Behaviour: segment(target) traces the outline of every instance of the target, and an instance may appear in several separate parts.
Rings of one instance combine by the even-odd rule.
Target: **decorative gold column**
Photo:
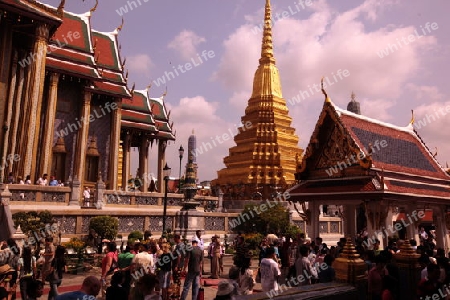
[[[47,42],[49,35],[49,25],[45,24],[39,24],[36,28],[36,40],[34,44],[32,56],[35,58],[30,67],[30,77],[29,96],[27,100],[31,104],[30,111],[29,122],[27,126],[27,131],[28,137],[26,145],[24,161],[24,174],[30,174],[36,178],[42,174],[36,174],[36,163],[38,159],[37,154],[39,140],[41,111],[42,105],[42,95],[45,79],[45,65],[47,49]]]
[[[157,185],[158,192],[163,193],[165,192],[164,183],[163,173],[163,169],[165,165],[165,152],[167,145],[167,141],[165,140],[159,140],[158,143],[158,168],[157,173],[158,187]]]
[[[2,178],[5,178],[7,171],[12,165],[13,160],[8,160],[8,155],[14,153],[8,153],[8,143],[10,139],[15,137],[11,137],[11,122],[13,111],[13,104],[16,94],[17,65],[18,61],[18,55],[17,51],[14,51],[11,72],[12,76],[10,81],[9,90],[9,94],[6,112],[6,116],[4,124],[4,131],[5,135],[2,147],[3,147],[2,153],[4,157],[0,157],[0,170],[3,174]],[[8,166],[4,165],[4,161]]]
[[[51,170],[52,162],[52,156],[53,140],[55,128],[55,121],[57,104],[58,90],[59,74],[52,72],[50,75],[49,85],[48,102],[47,110],[46,112],[44,128],[47,128],[44,132],[44,136],[43,147],[41,158],[40,170],[39,174],[43,174],[46,173],[50,175],[54,173],[54,170]]]
[[[344,208],[345,219],[344,222],[344,229],[345,227],[344,235],[348,235],[352,237],[356,237],[356,206],[353,204],[346,204]]]
[[[122,176],[122,190],[127,191],[128,189],[128,181],[130,174],[130,158],[131,138],[131,134],[126,132],[124,133],[125,137],[123,141],[123,149],[122,151],[123,155]]]
[[[81,122],[81,128],[79,128],[77,136],[77,141],[75,157],[74,173],[78,178],[81,184],[84,182],[84,173],[87,147],[89,130],[89,118],[91,106],[91,102],[92,94],[90,91],[84,90],[84,99],[80,118]]]
[[[108,169],[109,175],[109,180],[108,188],[112,190],[116,190],[118,185],[118,181],[119,157],[119,145],[120,141],[121,119],[121,112],[122,102],[119,100],[115,102],[118,108],[112,111],[111,127],[110,150],[110,156],[109,171]]]
[[[11,134],[10,133],[9,148],[9,153],[14,154],[18,153],[16,148],[17,140],[19,139],[18,130],[19,125],[20,115],[22,111],[23,89],[25,79],[24,76],[24,68],[19,66],[19,74],[17,90],[13,108],[13,113],[12,126],[10,130]],[[13,172],[13,166],[11,163],[8,167],[8,172]],[[17,175],[23,175],[18,172],[18,166],[14,166],[14,170]]]
[[[149,183],[148,176],[149,178],[148,169],[148,160],[149,140],[146,138],[142,138],[140,147],[139,148],[139,177],[140,177],[142,181],[141,192],[147,192],[149,187]]]
[[[12,37],[13,33],[12,26],[10,19],[2,16],[0,20],[0,145],[3,145],[6,139],[4,136],[5,133],[2,127],[5,121],[6,115],[6,107],[8,86],[9,82],[10,68],[12,52]],[[1,154],[6,156],[6,153]]]

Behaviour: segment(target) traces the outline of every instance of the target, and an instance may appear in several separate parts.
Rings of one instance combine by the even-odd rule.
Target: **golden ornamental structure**
[[[295,129],[291,127],[292,119],[289,115],[285,99],[283,99],[279,73],[275,63],[272,38],[271,9],[270,0],[266,0],[264,28],[262,43],[261,56],[254,78],[252,95],[248,102],[245,114],[241,119],[243,126],[239,127],[238,132],[234,139],[236,146],[229,149],[229,155],[223,159],[226,167],[218,172],[218,178],[213,181],[213,185],[220,187],[225,200],[229,199],[272,198],[279,195],[278,191],[295,183],[296,161],[303,152],[298,146],[299,138],[295,133]]]

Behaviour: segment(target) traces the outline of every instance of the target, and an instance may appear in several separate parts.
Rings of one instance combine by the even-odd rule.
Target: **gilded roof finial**
[[[270,62],[274,63],[275,62],[273,50],[272,31],[272,20],[271,7],[270,0],[266,0],[265,10],[264,29],[262,42],[262,46],[260,63]]]
[[[96,3],[94,7],[90,9],[91,14],[92,13],[95,12],[98,6],[99,2],[100,1],[96,0]]]
[[[352,91],[351,98],[352,101],[356,101],[356,96],[354,92],[355,91]]]
[[[65,2],[67,1],[63,0],[62,0],[59,5],[57,9],[57,12],[58,14],[62,14],[64,10]]]
[[[118,26],[116,30],[118,32],[122,30],[124,23],[124,19],[122,16],[122,20],[120,26],[119,24],[119,28]]]
[[[331,101],[326,92],[324,88],[324,77],[322,77],[321,82],[321,86],[322,92],[325,96],[325,102],[327,103],[331,103]]]
[[[411,116],[410,125],[413,125],[415,121],[414,116],[414,112],[415,111],[411,110]]]

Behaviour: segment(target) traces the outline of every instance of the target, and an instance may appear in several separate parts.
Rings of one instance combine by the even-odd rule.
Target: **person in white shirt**
[[[301,278],[299,280],[300,285],[307,285],[311,284],[311,278],[313,277],[313,273],[311,263],[308,256],[309,256],[309,247],[308,247],[304,245],[300,247],[300,255],[295,263],[297,278]],[[298,276],[303,276],[301,277]]]
[[[90,206],[90,191],[89,187],[85,187],[83,194],[85,206]]]
[[[45,186],[49,185],[48,184],[47,178],[48,176],[47,174],[43,174],[43,176],[38,179],[36,183],[38,185]]]
[[[272,290],[278,290],[278,279],[281,274],[277,261],[277,256],[276,258],[275,250],[272,246],[266,249],[266,257],[262,259],[260,266],[261,278],[261,284],[263,292],[268,292]]]

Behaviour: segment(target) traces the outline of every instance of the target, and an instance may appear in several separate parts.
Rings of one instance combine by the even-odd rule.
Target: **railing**
[[[45,202],[47,205],[49,201],[54,204],[65,204],[69,203],[70,196],[71,190],[69,187],[57,187],[34,185],[12,184],[8,184],[8,189],[12,194],[11,201],[20,202]]]

